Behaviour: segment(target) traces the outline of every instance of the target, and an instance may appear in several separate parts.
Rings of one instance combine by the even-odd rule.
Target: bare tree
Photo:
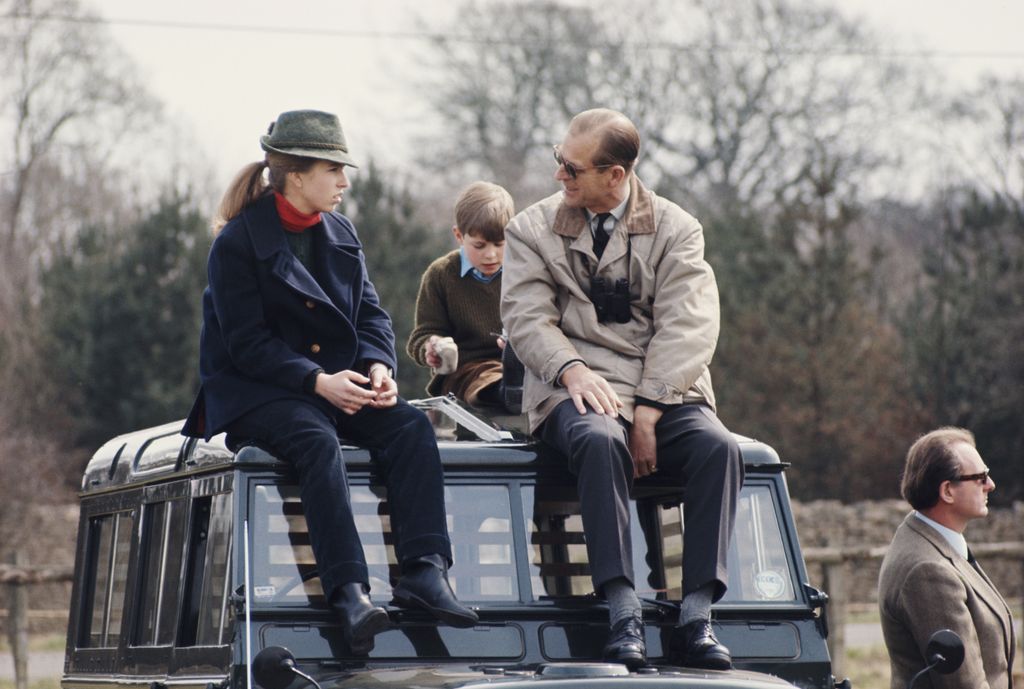
[[[662,186],[680,189],[698,203],[720,210],[738,202],[764,207],[790,197],[798,186],[812,184],[812,169],[823,154],[845,167],[837,192],[850,192],[891,155],[900,138],[895,113],[906,113],[912,92],[911,73],[884,58],[873,32],[831,7],[783,0],[690,0],[662,30],[685,36],[686,48],[665,55],[666,68],[677,76],[668,92],[658,94],[664,106],[676,115],[667,126],[646,132],[654,145],[650,156],[662,175]]]
[[[976,87],[954,97],[946,111],[945,123],[948,129],[942,129],[942,149],[950,158],[950,167],[958,172],[942,180],[945,185],[965,184],[969,186],[980,185],[999,196],[1024,218],[1024,76],[1002,78],[992,75],[982,76]]]
[[[0,53],[5,69],[1,76],[3,132],[11,144],[2,162],[4,215],[0,246],[7,267],[25,265],[45,243],[82,222],[84,212],[107,204],[91,204],[89,194],[68,198],[61,194],[63,183],[75,189],[76,181],[88,174],[87,185],[98,192],[104,188],[103,164],[128,134],[150,124],[157,106],[142,87],[132,65],[112,41],[104,26],[75,0],[0,0],[5,35]]]
[[[483,175],[505,186],[517,197],[533,199],[552,190],[551,145],[575,112],[598,105],[622,105],[633,88],[625,78],[630,61],[626,35],[615,29],[591,7],[570,6],[549,0],[527,2],[466,3],[461,6],[456,23],[441,33],[432,46],[436,78],[428,84],[428,96],[438,117],[442,136],[427,147],[423,162],[432,169],[451,171],[463,178]]]
[[[117,47],[105,27],[76,0],[0,0],[0,137],[8,143],[0,146],[0,390],[0,430],[4,439],[3,454],[5,483],[37,489],[28,483],[37,478],[52,483],[58,467],[74,472],[81,464],[56,455],[65,419],[44,400],[58,398],[47,388],[53,384],[48,353],[40,348],[38,275],[56,245],[89,224],[104,223],[117,227],[119,218],[130,213],[132,202],[112,164],[119,149],[153,122],[158,109],[135,74],[133,65]],[[4,506],[0,518],[17,514],[17,505],[9,500],[0,500]]]
[[[602,105],[623,110],[637,123],[645,139],[641,170],[646,180],[690,207],[717,212],[739,202],[769,207],[809,182],[812,167],[824,152],[844,165],[839,192],[854,192],[898,152],[906,133],[898,126],[919,88],[912,72],[887,60],[873,32],[829,6],[782,0],[657,0],[639,5],[576,6],[550,0],[526,3],[465,4],[435,45],[439,78],[430,83],[429,97],[444,127],[440,143],[430,148],[428,157],[438,168],[486,174],[516,191],[551,189],[548,144],[563,131],[567,119],[582,109]]]

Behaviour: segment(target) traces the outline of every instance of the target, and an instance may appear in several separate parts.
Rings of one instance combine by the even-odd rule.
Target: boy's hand
[[[436,344],[440,338],[436,335],[431,335],[426,342],[424,346],[424,357],[427,365],[433,368],[437,368],[442,364],[441,359],[436,350]]]
[[[452,337],[432,335],[424,346],[425,360],[430,366],[434,375],[447,375],[455,372],[458,367],[458,348]]]
[[[371,407],[380,409],[394,406],[397,402],[397,384],[391,376],[389,372],[388,367],[380,363],[376,363],[371,366],[369,373],[369,377],[372,391],[376,394],[376,397],[368,403]]]
[[[356,413],[364,406],[374,401],[378,396],[378,392],[361,387],[370,382],[370,378],[351,370],[344,370],[334,374],[321,373],[317,376],[314,391],[333,405],[345,413],[351,415]]]

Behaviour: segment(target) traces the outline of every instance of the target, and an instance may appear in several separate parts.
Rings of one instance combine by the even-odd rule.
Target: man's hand
[[[321,373],[317,376],[314,391],[333,405],[345,413],[351,415],[356,413],[364,406],[374,401],[377,397],[378,393],[360,386],[370,383],[371,379],[351,370],[344,370],[334,374]]]
[[[377,396],[369,402],[369,406],[379,409],[394,406],[397,402],[397,384],[391,376],[386,365],[380,363],[376,363],[371,366],[369,373],[369,377],[371,385],[371,389]]]
[[[638,405],[634,411],[634,419],[629,438],[630,450],[634,464],[634,478],[646,476],[657,472],[657,443],[655,427],[664,412],[653,407]]]
[[[563,386],[567,389],[578,411],[582,415],[586,413],[587,404],[598,414],[608,414],[616,418],[623,404],[616,393],[607,380],[581,363],[570,367],[563,372],[560,381]]]
[[[440,367],[442,362],[440,357],[436,350],[436,343],[441,338],[437,335],[431,335],[424,345],[424,357],[427,364],[432,368],[436,368]]]

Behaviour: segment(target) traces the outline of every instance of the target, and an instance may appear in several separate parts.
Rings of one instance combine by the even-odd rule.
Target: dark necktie
[[[968,555],[967,559],[969,563],[974,569],[980,573],[982,573],[980,566],[977,562],[972,551],[968,547]]]
[[[600,213],[596,215],[595,227],[593,235],[593,247],[595,255],[600,259],[601,258],[609,240],[609,233],[605,230],[604,226],[609,217],[611,217],[612,213]]]

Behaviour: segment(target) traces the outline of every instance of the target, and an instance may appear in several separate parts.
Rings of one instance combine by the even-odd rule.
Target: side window
[[[117,647],[122,624],[128,567],[134,522],[133,512],[124,511],[90,518],[88,527],[87,546],[88,570],[83,603],[82,627],[79,631],[79,646],[91,648]]]
[[[225,633],[228,626],[230,589],[230,566],[232,543],[232,513],[231,494],[222,493],[212,496],[208,529],[206,560],[200,604],[196,644],[204,646],[222,645],[228,642]]]
[[[143,561],[139,580],[141,584],[139,622],[136,628],[134,643],[139,646],[169,645],[174,643],[185,536],[185,522],[187,502],[182,499],[146,504],[143,509],[142,522],[143,534],[141,550]]]
[[[230,566],[232,543],[232,506],[230,493],[221,493],[197,498],[193,502],[192,524],[189,532],[187,574],[178,646],[216,646],[227,644],[226,634],[229,620]]]

